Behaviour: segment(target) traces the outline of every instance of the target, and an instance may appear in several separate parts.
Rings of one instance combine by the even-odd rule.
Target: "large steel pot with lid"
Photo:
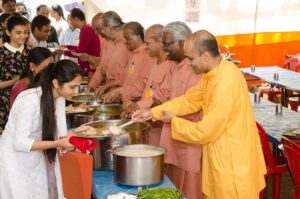
[[[96,141],[99,143],[96,149],[92,153],[94,159],[93,164],[94,169],[106,169],[113,170],[113,160],[112,149],[117,146],[125,145],[130,144],[148,144],[148,133],[150,126],[148,123],[142,122],[137,122],[128,126],[123,129],[127,133],[121,135],[114,138],[109,136],[102,138],[96,138]],[[96,121],[84,124],[91,126],[95,128],[104,128],[102,127],[108,128],[112,126],[118,126],[125,123],[130,120],[106,120],[104,121]]]
[[[164,166],[164,154],[166,151],[164,148],[150,145],[140,144],[135,145],[128,145],[115,147],[113,150],[114,166],[114,174],[115,182],[126,185],[135,186],[144,186],[149,185],[156,184],[160,183],[163,179],[164,173],[163,174]]]

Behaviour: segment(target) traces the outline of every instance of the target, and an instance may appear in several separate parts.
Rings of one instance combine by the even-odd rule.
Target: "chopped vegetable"
[[[165,187],[161,187],[157,188],[151,188],[143,190],[138,193],[138,199],[180,199],[182,198],[182,194],[181,192],[174,189],[169,188]]]

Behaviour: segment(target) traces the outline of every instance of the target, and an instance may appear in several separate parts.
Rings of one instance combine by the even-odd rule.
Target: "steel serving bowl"
[[[163,171],[164,169],[164,154],[166,151],[164,148],[150,145],[140,144],[134,145],[127,145],[115,147],[112,151],[114,160],[114,176],[115,182],[126,185],[135,186],[144,186],[149,185],[156,184],[160,183],[163,179],[164,175]],[[140,156],[136,156],[132,157],[130,155],[126,155],[119,153],[128,150],[135,150],[141,152]],[[145,150],[154,152],[155,150],[155,155],[149,156],[143,156],[142,154]]]
[[[103,170],[108,169],[113,171],[113,160],[112,149],[117,146],[129,144],[148,144],[149,137],[148,136],[148,132],[150,128],[150,124],[143,122],[137,122],[124,128],[127,133],[122,135],[115,138],[110,136],[94,139],[99,143],[92,153],[94,161],[93,162],[93,169]],[[130,120],[100,120],[98,121],[90,122],[83,125],[90,125],[95,128],[101,128],[105,127],[108,128],[112,126],[118,126],[125,123]]]
[[[94,106],[101,105],[101,100],[97,98],[97,96],[93,93],[81,93],[76,95],[70,100],[69,101],[73,103],[74,106],[77,106],[81,104],[85,104],[90,106]]]
[[[83,124],[95,121],[104,120],[120,119],[120,117],[122,110],[122,106],[119,104],[101,104],[103,105],[94,106],[92,106],[96,108],[93,111],[85,113],[77,114],[74,117],[73,122],[73,126],[77,127]]]

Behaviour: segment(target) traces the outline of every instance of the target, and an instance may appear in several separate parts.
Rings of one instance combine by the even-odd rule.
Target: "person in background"
[[[121,77],[132,55],[131,51],[129,51],[123,38],[123,26],[124,24],[121,17],[117,13],[113,11],[109,11],[104,13],[101,17],[95,19],[95,30],[100,34],[104,41],[104,45],[101,57],[100,62],[93,76],[88,85],[91,90],[95,90],[95,92],[99,97],[106,91],[115,86],[119,86]],[[105,80],[105,85],[99,87],[99,83]],[[111,58],[114,57],[114,59]]]
[[[62,32],[59,38],[59,41],[60,45],[70,45],[77,46],[79,43],[80,29],[76,28],[73,27],[70,22],[70,16],[69,14],[67,18],[68,24],[68,28]]]
[[[4,14],[5,13],[11,13],[9,14],[16,12],[16,0],[2,0],[2,5]]]
[[[17,3],[16,4],[16,12],[26,12],[27,10],[26,6],[23,2],[19,2]]]
[[[4,46],[3,45],[3,38],[5,34],[4,35],[6,23],[5,21],[8,20],[6,19],[12,15],[8,13],[2,13],[0,16],[0,47]]]
[[[79,9],[75,8],[71,11],[70,16],[70,22],[73,27],[76,28],[80,29],[80,33],[79,42],[78,46],[67,45],[65,47],[69,48],[63,52],[65,56],[74,57],[79,57],[80,52],[81,53],[85,53],[92,56],[99,56],[101,47],[99,38],[98,36],[93,29],[91,25],[87,24],[84,13]],[[79,64],[84,71],[86,75],[91,76],[93,76],[92,75],[94,71],[90,66],[89,62],[85,61],[78,60]]]
[[[124,25],[123,30],[123,37],[127,46],[128,50],[132,52],[132,55],[124,71],[120,76],[120,79],[118,80],[122,86],[111,91],[105,94],[103,98],[105,103],[114,103],[122,101],[125,107],[127,102],[140,100],[142,96],[151,71],[152,67],[156,62],[156,58],[151,58],[147,52],[146,47],[144,43],[144,28],[140,23],[136,22],[129,22]]]
[[[76,94],[78,94],[78,88],[81,83],[83,73],[79,66],[70,60],[63,60],[51,64],[42,71],[40,81],[35,84],[30,88],[20,93],[17,97],[12,107],[8,122],[6,126],[0,141],[0,198],[19,199],[31,199],[35,198],[42,199],[64,199],[58,154],[59,149],[69,150],[74,149],[73,145],[68,142],[72,132],[67,132],[65,109],[65,99],[70,99]]]
[[[3,12],[2,1],[3,0],[0,0],[0,14]]]
[[[148,52],[151,57],[157,57],[157,62],[153,66],[146,86],[141,100],[137,102],[128,102],[126,107],[123,108],[122,116],[126,118],[130,118],[133,112],[139,109],[148,109],[152,107],[152,106],[156,106],[166,101],[170,98],[171,91],[172,75],[177,63],[173,61],[168,60],[168,52],[164,48],[162,41],[163,30],[163,26],[159,24],[156,24],[149,27],[146,31],[145,36],[145,40],[146,48]],[[160,142],[160,136],[162,128],[162,124],[160,121],[151,123],[152,127],[149,132],[149,144],[159,146]]]
[[[201,145],[192,144],[188,144],[174,140],[171,136],[171,127],[168,123],[164,123],[161,134],[160,141],[160,146],[164,147],[168,150],[165,156],[165,164],[166,162],[165,172],[179,190],[183,192],[186,197],[190,199],[202,199],[201,178],[201,162],[202,152]],[[195,74],[191,67],[188,58],[184,55],[183,46],[185,39],[192,34],[191,30],[185,23],[178,21],[167,24],[164,28],[162,37],[164,48],[169,54],[169,59],[177,62],[178,63],[173,71],[172,76],[169,100],[177,97],[183,94],[191,87],[195,85],[201,78],[199,75]],[[191,121],[198,121],[202,118],[200,112],[184,117]]]
[[[10,93],[13,85],[18,81],[21,74],[25,71],[27,60],[28,54],[30,50],[26,44],[29,37],[30,31],[28,24],[30,23],[26,19],[20,16],[12,16],[7,20],[7,24],[5,33],[9,39],[5,42],[3,47],[0,47],[0,109],[0,133],[4,128],[5,124],[6,124],[9,112],[9,103]]]
[[[172,129],[172,138],[182,142],[194,144],[202,144],[203,148],[202,171],[202,190],[205,198],[236,198],[243,199],[254,198],[258,199],[261,191],[265,186],[265,181],[266,167],[252,106],[249,97],[247,84],[238,67],[231,62],[224,59],[220,54],[216,39],[212,34],[205,30],[200,30],[188,37],[184,45],[184,51],[191,63],[193,69],[196,74],[203,74],[203,76],[196,86],[192,87],[183,95],[154,108],[150,111],[142,111],[133,115],[134,118],[140,118],[158,120],[171,123]],[[203,119],[198,122],[191,122],[179,117],[177,117],[193,113],[203,109]]]
[[[50,26],[50,35],[48,37],[47,43],[53,47],[54,47],[58,46],[59,42],[58,41],[58,36],[56,30],[53,26]],[[48,18],[49,18],[49,7],[43,4],[37,7],[37,15],[42,15]]]
[[[28,20],[30,19],[29,13],[27,11],[26,11],[19,12],[20,15],[24,17]]]
[[[59,38],[62,32],[68,28],[69,27],[68,23],[65,19],[63,10],[61,6],[57,4],[56,4],[51,7],[51,17],[53,17],[56,21],[53,25],[56,30],[58,37]],[[61,42],[60,45],[62,45]]]
[[[31,25],[31,31],[30,38],[28,44],[32,47],[43,47],[47,48],[48,47],[52,47],[51,45],[49,46],[47,42],[49,36],[51,31],[51,24],[50,20],[46,17],[42,15],[38,15],[32,20]]]
[[[24,90],[31,84],[38,81],[39,77],[40,71],[51,63],[54,62],[54,57],[50,50],[46,48],[41,47],[32,48],[28,55],[28,67],[26,67],[25,72],[20,76],[20,80],[14,84],[14,85],[10,94],[10,108],[11,108],[14,101],[18,94]]]
[[[71,45],[72,46],[78,46],[79,43],[80,29],[76,28],[73,27],[70,22],[70,15],[68,15],[67,19],[69,27],[61,33],[60,37],[59,38],[59,43],[63,46]],[[78,63],[78,59],[73,57],[64,56],[65,59],[69,59],[77,63]]]

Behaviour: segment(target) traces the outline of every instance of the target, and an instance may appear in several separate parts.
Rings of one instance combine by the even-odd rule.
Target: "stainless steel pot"
[[[106,169],[113,170],[113,160],[112,149],[117,146],[129,144],[148,144],[148,133],[150,126],[148,123],[141,122],[137,122],[133,124],[124,128],[127,134],[120,136],[116,138],[109,137],[96,139],[99,143],[96,149],[94,149],[92,154],[94,159],[93,164],[94,169],[104,170]],[[105,127],[108,128],[112,126],[116,126],[120,125],[129,121],[130,120],[107,120],[103,121],[97,121],[84,124],[85,125],[89,125],[95,128],[101,128]]]
[[[77,95],[76,95],[70,100],[68,101],[72,102],[74,106],[77,106],[81,104],[84,104],[92,106],[96,106],[101,105],[101,100],[97,99],[96,95],[93,93],[81,93]]]
[[[95,110],[91,112],[78,114],[74,115],[73,124],[74,127],[77,127],[81,125],[86,123],[95,121],[104,120],[120,119],[121,112],[122,110],[122,106],[119,104],[104,104],[97,106]]]
[[[115,182],[126,185],[135,186],[142,186],[160,183],[163,179],[164,173],[163,175],[164,163],[164,154],[166,150],[163,148],[150,145],[139,144],[137,145],[128,145],[115,147],[112,151],[113,151],[114,165],[114,174]],[[120,154],[125,151],[137,151],[141,153],[140,156],[135,156],[133,157],[128,154]],[[143,151],[155,152],[155,154],[151,156],[143,156]]]

